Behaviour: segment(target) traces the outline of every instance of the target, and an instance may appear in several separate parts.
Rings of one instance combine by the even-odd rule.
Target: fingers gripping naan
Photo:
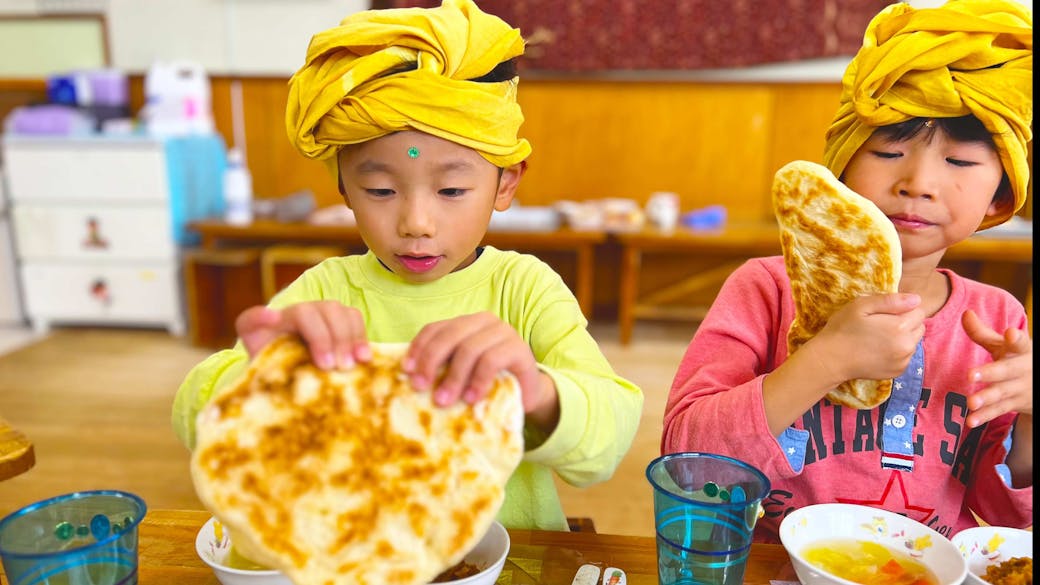
[[[788,349],[791,354],[820,331],[834,312],[858,296],[896,292],[901,275],[901,250],[897,232],[886,216],[870,201],[845,186],[825,166],[805,161],[794,161],[781,168],[775,175],[772,190],[774,212],[778,221],[785,265],[791,284],[795,307],[795,317],[788,335]],[[872,408],[887,400],[891,392],[892,380],[850,380],[841,384],[826,397],[832,402],[859,409]]]
[[[430,392],[416,392],[399,367],[407,345],[372,344],[374,358],[347,371],[322,371],[312,364],[306,345],[287,336],[273,342],[257,356],[241,379],[221,391],[200,413],[197,420],[198,442],[191,461],[192,478],[202,503],[233,532],[235,545],[244,556],[282,571],[298,585],[353,584],[417,585],[427,583],[466,554],[486,532],[502,504],[506,483],[521,459],[523,414],[518,382],[509,374],[499,376],[487,398],[474,405],[433,406]]]

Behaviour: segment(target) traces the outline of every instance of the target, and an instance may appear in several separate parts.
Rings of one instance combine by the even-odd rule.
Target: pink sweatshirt
[[[951,296],[943,308],[926,322],[923,351],[923,381],[917,367],[917,392],[901,407],[897,407],[897,391],[887,403],[870,410],[855,410],[822,400],[778,438],[769,433],[762,398],[762,379],[787,358],[786,336],[795,312],[790,285],[781,256],[751,259],[730,275],[692,340],[677,371],[665,410],[662,452],[699,451],[730,455],[754,465],[769,477],[772,489],[763,502],[765,514],[756,525],[755,541],[778,542],[778,526],[788,512],[812,503],[845,502],[875,506],[911,517],[948,536],[975,524],[968,507],[990,524],[1023,528],[1032,524],[1032,486],[1012,490],[1001,476],[1015,414],[1008,414],[973,430],[965,428],[966,402],[973,389],[967,380],[967,368],[991,361],[989,353],[969,339],[959,321],[969,307],[997,332],[1010,328],[1028,329],[1023,305],[1004,290],[960,277],[951,271],[940,269],[951,281]],[[901,437],[898,443],[909,455],[886,456],[886,463],[912,461],[912,471],[882,467],[882,436]]]

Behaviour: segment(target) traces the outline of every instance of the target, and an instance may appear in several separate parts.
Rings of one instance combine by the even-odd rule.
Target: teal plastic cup
[[[76,492],[58,496],[29,505],[8,515],[0,521],[0,556],[9,585],[132,585],[138,583],[138,527],[146,512],[145,502],[134,494],[110,490]]]
[[[758,519],[761,501],[770,491],[770,482],[762,472],[750,465],[734,458],[706,453],[687,452],[666,455],[653,460],[646,469],[646,476],[653,489],[659,584],[664,585],[738,585],[742,583],[755,525]]]

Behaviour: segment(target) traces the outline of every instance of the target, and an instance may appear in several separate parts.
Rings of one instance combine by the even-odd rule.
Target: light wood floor
[[[0,516],[33,501],[71,491],[107,488],[131,491],[142,496],[151,508],[200,508],[188,474],[189,452],[175,439],[169,420],[173,394],[188,369],[210,353],[160,331],[124,329],[92,329],[66,328],[0,356],[0,415],[29,436],[35,445],[36,467],[22,475],[0,483]],[[694,330],[693,325],[637,324],[632,345],[619,347],[615,323],[593,324],[592,331],[617,371],[643,388],[645,400],[641,426],[631,449],[611,480],[582,490],[559,483],[566,514],[591,517],[600,533],[653,535],[651,490],[643,474],[647,463],[658,454],[664,404],[674,371]]]

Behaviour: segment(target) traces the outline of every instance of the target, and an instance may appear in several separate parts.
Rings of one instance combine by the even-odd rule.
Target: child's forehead
[[[453,161],[452,166],[477,168],[485,166],[493,166],[475,150],[466,146],[420,131],[409,130],[397,132],[357,144],[347,145],[340,149],[338,155],[340,164],[353,166],[365,164],[405,164],[426,163],[434,161],[446,162]]]

